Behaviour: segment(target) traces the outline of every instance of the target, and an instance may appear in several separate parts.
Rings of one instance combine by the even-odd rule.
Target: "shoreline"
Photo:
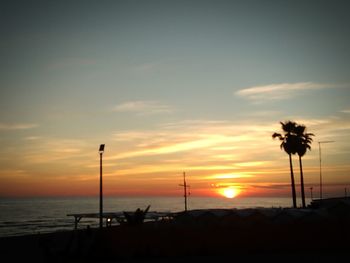
[[[56,198],[12,199],[2,200],[2,205],[3,209],[0,218],[0,236],[15,236],[40,233],[49,233],[57,231],[74,229],[74,218],[67,217],[66,214],[83,213],[94,213],[98,212],[98,199],[94,198],[61,198]],[[178,212],[184,210],[183,197],[172,197],[166,198],[160,197],[156,197],[138,198],[140,197],[126,198],[106,197],[104,201],[104,212],[112,212],[135,211],[138,207],[144,208],[151,203],[151,210],[162,212]],[[193,196],[189,199],[189,209],[196,209],[225,208],[231,208],[268,207],[286,207],[290,206],[290,199],[286,198],[271,198],[273,197],[259,199],[255,198],[237,198],[233,200],[225,198],[205,198]],[[78,225],[84,227],[88,225],[92,227],[98,227],[98,219],[83,219]]]

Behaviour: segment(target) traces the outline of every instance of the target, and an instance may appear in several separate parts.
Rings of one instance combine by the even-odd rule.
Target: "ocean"
[[[61,198],[0,198],[0,237],[54,232],[58,231],[71,230],[74,228],[74,218],[66,214],[87,213],[99,213],[99,197],[81,197]],[[122,197],[104,197],[104,212],[111,212],[134,211],[138,208],[144,209],[151,204],[150,211],[165,212],[178,212],[184,210],[184,199],[180,197],[134,197],[130,198]],[[188,209],[233,208],[277,207],[291,207],[291,198],[235,198],[231,199],[225,198],[188,197]],[[92,227],[98,227],[98,219],[93,219],[83,218],[79,224],[79,228],[86,228],[88,224]]]

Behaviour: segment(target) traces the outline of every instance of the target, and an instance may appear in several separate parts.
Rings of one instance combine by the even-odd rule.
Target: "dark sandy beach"
[[[3,262],[133,262],[141,261],[146,262],[183,262],[224,260],[230,262],[239,262],[247,260],[267,260],[274,262],[301,262],[340,262],[350,256],[350,222],[349,211],[341,208],[333,211],[317,212],[290,210],[281,210],[277,211],[252,209],[244,211],[230,210],[220,210],[192,211],[178,215],[174,220],[168,221],[149,222],[138,225],[128,225],[114,226],[102,229],[87,229],[54,233],[2,238],[0,239],[1,255]]]

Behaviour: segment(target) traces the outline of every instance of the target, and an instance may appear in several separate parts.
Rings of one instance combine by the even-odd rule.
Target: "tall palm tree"
[[[291,121],[288,121],[284,123],[280,121],[284,135],[283,135],[279,133],[274,133],[272,136],[273,139],[278,138],[281,142],[280,148],[284,150],[289,156],[290,169],[291,175],[291,185],[292,191],[293,207],[295,208],[297,207],[296,202],[296,196],[295,183],[293,169],[292,158],[292,154],[295,154],[297,151],[297,137],[295,134],[295,129],[297,125],[296,123]]]
[[[315,135],[311,133],[306,133],[306,127],[303,125],[297,125],[295,128],[295,133],[297,137],[297,153],[299,157],[300,175],[301,186],[302,206],[304,208],[306,208],[305,199],[304,182],[303,173],[302,162],[302,158],[308,150],[311,150],[311,146],[310,146],[313,140],[313,139],[310,137]]]

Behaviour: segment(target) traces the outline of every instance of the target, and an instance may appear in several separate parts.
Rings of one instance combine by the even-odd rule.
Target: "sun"
[[[220,194],[227,198],[232,198],[236,197],[239,193],[240,192],[239,189],[232,187],[225,187],[227,188],[223,188],[219,190]]]

